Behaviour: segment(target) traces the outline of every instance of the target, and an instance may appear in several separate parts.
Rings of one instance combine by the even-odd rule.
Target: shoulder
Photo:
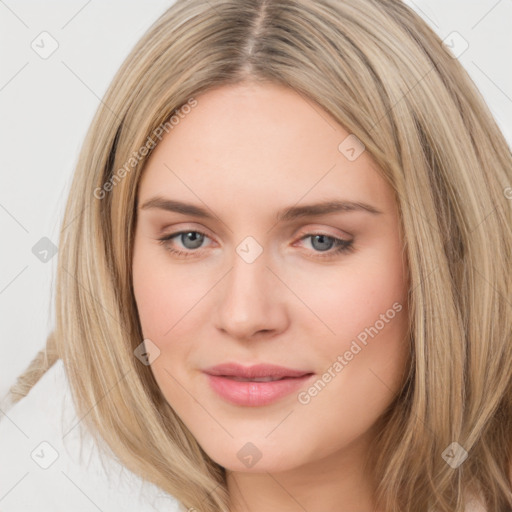
[[[113,456],[109,456],[100,451],[77,417],[70,393],[63,362],[59,359],[41,378],[24,398],[6,408],[3,404],[0,420],[0,494],[2,498],[2,512],[59,511],[89,507],[112,511],[143,512],[165,510],[171,512],[179,512],[179,502],[159,488],[135,475],[118,463]]]
[[[468,501],[466,505],[465,512],[488,512],[487,510],[480,499],[473,495],[470,495],[470,499]]]
[[[482,495],[478,495],[473,493],[466,493],[465,496],[466,502],[466,506],[463,512],[492,512],[486,508],[484,504],[484,500]],[[512,492],[510,496],[512,499]],[[512,474],[512,468],[510,472]]]

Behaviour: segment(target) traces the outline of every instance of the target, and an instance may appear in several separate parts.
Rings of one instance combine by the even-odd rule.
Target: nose
[[[267,266],[269,262],[264,251],[256,260],[250,263],[235,254],[232,261],[232,268],[219,285],[217,292],[215,322],[218,329],[234,338],[241,340],[247,340],[263,336],[272,337],[286,329],[289,322],[289,314],[286,303],[286,291],[283,285],[276,276]]]

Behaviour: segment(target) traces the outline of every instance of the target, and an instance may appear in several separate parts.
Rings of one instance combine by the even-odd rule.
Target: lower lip
[[[221,376],[207,375],[210,385],[215,392],[228,401],[234,404],[242,406],[263,406],[274,402],[287,395],[299,390],[314,374],[309,374],[302,377],[286,378],[280,380],[265,382],[243,381],[238,381]]]

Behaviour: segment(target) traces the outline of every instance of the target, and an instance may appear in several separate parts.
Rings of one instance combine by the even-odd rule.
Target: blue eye
[[[202,252],[204,240],[209,238],[206,234],[195,230],[183,231],[171,234],[158,239],[160,243],[165,249],[179,257],[190,257]],[[309,234],[300,238],[300,240],[311,239],[315,257],[321,258],[331,258],[342,253],[347,253],[353,250],[353,240],[346,240],[321,233]],[[171,242],[178,237],[179,241],[186,250],[181,250],[171,246]]]
[[[186,257],[193,256],[196,249],[200,248],[205,238],[210,238],[205,234],[198,231],[191,230],[189,231],[183,231],[168,235],[159,239],[161,245],[165,246],[165,249],[176,255]],[[169,242],[178,237],[180,241],[187,251],[176,249],[170,246]]]
[[[316,234],[309,234],[301,238],[301,240],[310,238],[312,247],[318,249],[316,252],[325,253],[327,254],[319,254],[318,257],[323,258],[328,258],[344,253],[349,252],[353,250],[353,240],[346,240],[320,233]],[[330,249],[334,248],[334,250]]]
[[[180,240],[187,249],[195,249],[199,248],[204,240],[205,235],[196,231],[190,231],[188,232],[184,232],[177,234],[180,236]],[[190,245],[186,245],[190,243]]]

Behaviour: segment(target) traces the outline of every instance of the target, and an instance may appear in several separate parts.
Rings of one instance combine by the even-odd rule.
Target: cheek
[[[300,317],[301,327],[311,335],[315,332],[325,340],[324,348],[329,353],[347,350],[353,339],[359,338],[362,342],[369,337],[368,330],[374,331],[374,327],[386,335],[380,336],[381,344],[392,343],[407,326],[407,286],[403,264],[395,247],[390,246],[386,248],[381,248],[360,258],[356,256],[345,265],[320,269],[310,273],[302,272],[301,279],[296,280],[297,285],[294,290],[310,311]]]
[[[194,339],[187,339],[187,343],[177,342],[183,335],[183,330],[187,328],[187,315],[205,292],[204,287],[199,286],[193,276],[189,276],[184,266],[172,268],[165,260],[166,254],[163,248],[149,246],[145,247],[136,245],[134,250],[133,267],[133,283],[135,300],[144,339],[150,339],[158,348],[160,352],[157,358],[152,362],[150,367],[159,387],[167,401],[175,406],[186,406],[186,399],[178,382],[185,381],[186,363],[190,353],[195,347]]]
[[[193,271],[189,265],[170,265],[165,250],[160,247],[145,247],[137,248],[137,244],[134,251],[133,270],[133,279],[134,293],[142,329],[144,336],[151,339],[160,340],[166,337],[187,314],[190,310],[196,306],[209,289],[207,277],[204,270],[196,268]]]
[[[329,342],[330,360],[341,362],[342,368],[325,399],[330,395],[340,397],[342,406],[346,413],[357,414],[362,427],[372,423],[394,399],[407,374],[410,351],[409,342],[407,336],[408,324],[407,285],[400,258],[395,258],[395,252],[390,252],[389,257],[366,262],[363,271],[346,275],[345,286],[346,293],[338,297],[338,304],[342,304],[342,309],[336,318],[334,310],[329,312],[337,335],[337,343]]]
[[[323,302],[319,294],[310,295],[311,303],[315,305],[317,314],[333,332],[316,335],[314,350],[317,357],[323,364],[318,366],[318,379],[301,393],[298,400],[304,417],[304,425],[310,425],[314,432],[315,420],[310,419],[316,414],[322,418],[322,429],[325,442],[314,446],[316,455],[325,455],[346,445],[371,427],[395,398],[406,377],[409,359],[409,344],[406,336],[408,324],[407,289],[401,277],[401,268],[393,272],[389,266],[384,270],[379,263],[373,266],[364,265],[364,272],[341,272],[339,285],[324,286]],[[302,330],[308,329],[309,338],[315,342],[313,322],[318,330],[319,322],[311,317],[309,322],[303,321]]]
[[[323,367],[317,369],[325,376],[326,387],[321,383],[303,398],[305,403],[314,398],[319,409],[333,403],[340,403],[339,411],[331,414],[340,418],[350,416],[356,411],[361,428],[375,419],[374,415],[383,410],[395,395],[405,377],[409,361],[407,286],[405,268],[401,258],[399,243],[380,246],[374,253],[368,252],[363,259],[354,257],[350,263],[336,269],[330,268],[301,281],[298,291],[315,315],[304,315],[301,320],[300,331],[308,333],[307,339],[317,339],[314,349],[323,362]]]

